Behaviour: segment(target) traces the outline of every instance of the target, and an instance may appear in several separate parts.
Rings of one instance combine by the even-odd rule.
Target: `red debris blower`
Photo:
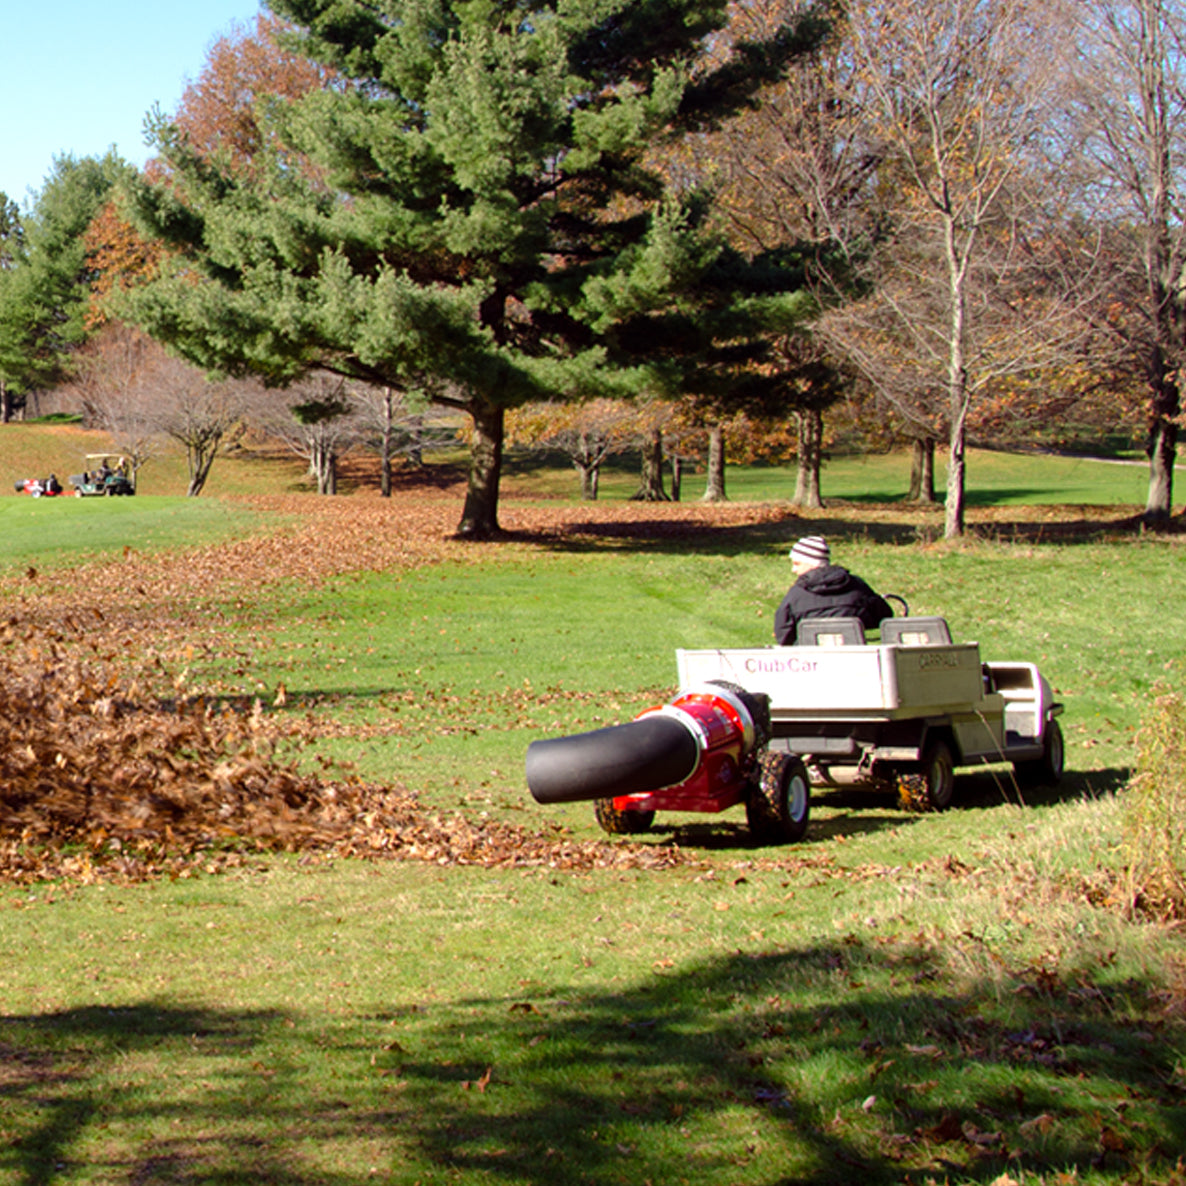
[[[800,839],[806,830],[809,808],[809,780],[802,760],[792,754],[768,750],[770,721],[769,698],[722,681],[715,681],[682,693],[667,705],[646,710],[630,722],[571,736],[537,741],[529,745],[526,761],[527,784],[535,800],[543,805],[593,800],[598,823],[610,834],[635,834],[648,831],[658,810],[717,813],[744,802],[751,832],[760,843],[786,843]]]

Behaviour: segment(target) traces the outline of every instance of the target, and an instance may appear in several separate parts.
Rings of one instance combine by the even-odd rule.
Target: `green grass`
[[[104,498],[55,497],[35,499],[27,497],[0,500],[0,531],[5,541],[0,557],[0,572],[30,566],[54,571],[99,556],[133,549],[139,553],[197,546],[248,534],[259,528],[259,515],[246,507],[221,500],[139,495],[132,497]]]
[[[1142,953],[1106,916],[1068,952],[1058,942],[1034,956],[1018,948],[1002,918],[994,935],[959,926],[964,884],[935,872],[910,877],[913,898],[886,912],[879,877],[760,869],[735,859],[716,868],[608,875],[353,864],[300,868],[286,860],[216,878],[127,889],[107,887],[0,894],[6,1107],[0,1114],[0,1181],[144,1181],[427,1182],[750,1183],[871,1181],[991,1182],[1007,1168],[1052,1183],[1069,1167],[1084,1182],[1116,1182],[1133,1163],[1165,1168],[1182,1137],[1183,1044],[1143,981],[1131,975]],[[1101,1117],[1124,1149],[1098,1167]]]
[[[624,719],[673,694],[676,647],[764,645],[771,640],[772,613],[790,580],[783,528],[744,531],[719,546],[564,551],[507,545],[492,566],[446,565],[399,575],[353,574],[313,591],[288,586],[275,606],[226,607],[223,615],[237,626],[246,679],[217,661],[193,668],[195,679],[229,695],[270,693],[283,683],[294,713],[314,702],[351,721],[381,725],[384,735],[330,747],[371,777],[406,780],[435,793],[490,796],[487,783],[515,789],[494,792],[499,801],[518,801],[517,775],[526,741],[542,733],[590,728]],[[919,544],[887,546],[858,540],[837,544],[837,556],[880,588],[904,594],[915,613],[945,615],[959,639],[977,639],[984,658],[1036,661],[1069,707],[1065,725],[1071,767],[1099,788],[1116,785],[1130,762],[1132,733],[1150,688],[1168,664],[1186,659],[1186,637],[1165,625],[1163,608],[1176,598],[1181,560],[1173,546],[1152,542],[1064,545],[977,544],[955,551]],[[1144,594],[1132,596],[1136,570]]]
[[[1033,455],[971,450],[968,459],[967,500],[969,506],[1067,505],[1143,507],[1147,496],[1148,472],[1145,462]],[[108,434],[83,430],[77,424],[40,422],[0,425],[0,458],[7,476],[0,493],[12,493],[15,480],[56,472],[61,480],[82,468],[83,454],[111,448]],[[858,502],[894,502],[904,500],[910,473],[909,453],[901,452],[863,456],[839,454],[826,460],[821,477],[824,499]],[[298,458],[242,449],[216,459],[205,496],[308,490],[311,484]],[[537,493],[573,501],[580,497],[576,472],[563,456],[509,451],[504,465],[507,481]],[[795,467],[730,467],[726,476],[730,498],[743,501],[789,500],[794,494]],[[143,494],[184,496],[188,479],[183,455],[173,446],[163,445],[139,474],[139,491]],[[602,472],[601,497],[606,500],[626,500],[638,489],[639,459],[630,454],[610,459]],[[688,502],[701,498],[704,486],[703,472],[686,474],[681,497]],[[936,457],[938,497],[942,500],[946,473],[942,447]],[[457,452],[435,459],[464,468],[465,454]]]
[[[740,815],[664,819],[648,843],[678,843],[690,860],[668,871],[444,868],[432,864],[249,858],[228,873],[147,885],[0,887],[0,1183],[409,1183],[887,1183],[1181,1183],[1175,1164],[1186,1144],[1185,942],[1178,931],[1126,921],[1105,895],[1116,865],[1132,734],[1157,676],[1181,677],[1186,641],[1175,619],[1182,561],[1174,539],[1026,543],[1019,533],[955,548],[929,543],[904,520],[868,527],[855,507],[826,517],[641,544],[616,536],[567,548],[521,540],[481,550],[482,561],[263,587],[252,598],[204,590],[202,606],[229,642],[225,657],[195,661],[190,677],[235,697],[287,688],[290,708],[353,734],[320,748],[374,778],[408,783],[434,812],[500,816],[582,840],[597,835],[589,805],[538,808],[523,788],[523,758],[530,739],[624,720],[672,691],[676,646],[763,644],[787,581],[786,544],[804,530],[825,529],[840,561],[981,644],[985,657],[1037,659],[1067,704],[1068,774],[1061,789],[1025,799],[1002,771],[962,777],[958,809],[915,817],[866,792],[820,793],[806,842],[787,850],[751,848]],[[66,500],[40,524],[39,564],[64,563],[81,545],[66,509],[107,503]],[[169,516],[195,504],[145,498],[123,541],[137,550],[174,536]],[[1039,464],[1025,489],[1057,488]],[[5,520],[0,552],[24,546]],[[245,527],[235,516],[205,526],[235,534]]]
[[[1142,461],[1102,460],[969,450],[966,495],[968,507],[1047,505],[1144,507],[1148,491],[1148,466]],[[904,502],[910,475],[910,454],[899,451],[888,454],[860,456],[839,455],[826,461],[820,478],[823,499],[870,503]],[[728,467],[726,477],[728,497],[740,501],[790,500],[795,493],[795,467]],[[577,498],[579,491],[576,473],[555,455],[543,459],[515,456],[507,464],[511,478],[522,476],[558,497]],[[629,498],[638,488],[638,462],[633,456],[612,459],[603,472],[599,497],[610,500]],[[681,493],[683,501],[696,501],[704,494],[704,473],[685,474]],[[936,458],[936,490],[940,503],[945,496],[946,468],[940,448]],[[1179,475],[1186,475],[1186,467],[1179,467]]]

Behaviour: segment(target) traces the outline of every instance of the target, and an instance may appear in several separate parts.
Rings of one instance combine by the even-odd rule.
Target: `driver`
[[[796,578],[775,613],[774,634],[778,645],[791,645],[796,641],[797,625],[801,619],[816,617],[857,617],[868,631],[878,627],[881,621],[894,615],[890,605],[864,581],[844,568],[831,563],[830,548],[823,536],[802,537],[791,549],[792,570]]]

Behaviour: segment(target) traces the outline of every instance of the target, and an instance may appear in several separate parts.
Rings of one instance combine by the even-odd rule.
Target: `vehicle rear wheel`
[[[954,763],[950,748],[945,741],[937,740],[930,743],[924,751],[920,765],[902,773],[898,781],[899,801],[902,809],[916,811],[941,811],[949,807],[954,797],[955,784]]]
[[[594,800],[595,819],[605,832],[616,835],[631,835],[645,833],[651,828],[655,815],[655,811],[630,811],[616,809],[612,797]]]
[[[1061,780],[1064,769],[1065,757],[1065,745],[1060,725],[1056,719],[1051,719],[1046,726],[1043,743],[1043,756],[1035,760],[1014,763],[1015,774],[1020,784],[1027,787],[1042,786],[1056,786]]]
[[[765,752],[759,762],[760,780],[752,785],[746,801],[747,822],[754,840],[762,844],[783,844],[797,842],[806,834],[810,809],[810,782],[806,767],[799,757],[783,752]]]

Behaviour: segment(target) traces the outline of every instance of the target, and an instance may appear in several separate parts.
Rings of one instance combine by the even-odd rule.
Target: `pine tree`
[[[179,248],[167,273],[135,293],[133,315],[152,333],[204,367],[285,383],[314,368],[378,386],[424,388],[439,402],[467,411],[473,423],[470,480],[458,534],[479,538],[495,534],[505,410],[534,399],[630,392],[649,381],[637,352],[614,350],[615,329],[661,307],[665,289],[678,288],[709,267],[694,219],[676,236],[662,217],[666,185],[652,155],[658,145],[725,120],[779,73],[811,30],[784,28],[762,44],[734,44],[705,67],[704,47],[726,26],[725,0],[272,0],[271,10],[294,24],[290,45],[326,70],[333,83],[297,101],[256,101],[269,168],[231,169],[162,122],[155,135],[169,174],[163,183],[134,186],[131,206],[142,228]]]
[[[22,225],[10,203],[5,210],[0,265],[0,385],[4,420],[11,407],[22,404],[26,394],[58,382],[68,368],[73,350],[85,339],[93,268],[87,257],[84,233],[126,166],[112,153],[103,159],[59,157]]]

